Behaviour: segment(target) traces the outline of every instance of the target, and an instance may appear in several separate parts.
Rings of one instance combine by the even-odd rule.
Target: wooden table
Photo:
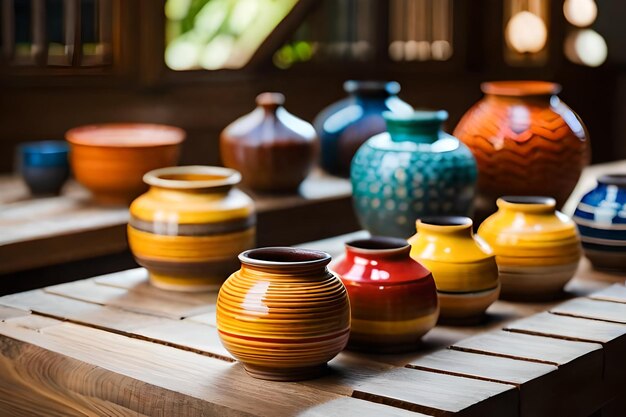
[[[489,310],[488,322],[476,327],[437,326],[425,337],[423,349],[410,354],[377,356],[343,352],[330,363],[330,373],[322,378],[295,383],[266,382],[249,377],[220,344],[216,329],[215,306],[216,294],[181,294],[156,290],[146,282],[146,270],[136,269],[0,298],[0,416],[74,416],[97,415],[134,416],[423,416],[622,416],[626,400],[626,292],[624,278],[592,271],[584,260],[574,280],[566,287],[571,299],[557,302],[524,304],[498,301]],[[302,245],[339,254],[346,239],[363,236],[359,233]]]
[[[61,196],[35,199],[31,198],[23,181],[15,176],[0,177],[0,274],[5,274],[40,267],[123,252],[127,249],[126,230],[129,215],[127,207],[100,206],[92,202],[88,191],[72,180],[65,186]],[[258,229],[259,245],[287,245],[353,231],[359,228],[352,210],[350,182],[346,180],[315,171],[302,185],[298,195],[262,195],[252,194],[258,210]],[[339,220],[336,224],[322,224],[313,220],[318,218],[329,217]]]

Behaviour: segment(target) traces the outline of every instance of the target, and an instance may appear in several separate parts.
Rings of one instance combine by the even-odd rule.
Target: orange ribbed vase
[[[481,213],[492,213],[496,210],[495,202],[501,195],[538,195],[555,197],[559,208],[563,205],[573,190],[584,167],[589,163],[590,151],[587,131],[579,116],[557,97],[561,87],[554,83],[538,81],[502,81],[482,83],[481,88],[486,96],[467,111],[453,133],[472,150],[478,166],[478,190],[476,208]]]
[[[346,289],[338,277],[326,268],[332,257],[324,252],[286,247],[253,249],[238,255],[242,265],[240,270],[232,274],[220,289],[217,304],[217,325],[220,339],[227,350],[242,363],[246,371],[255,378],[280,381],[292,381],[312,378],[323,374],[327,367],[326,363],[344,349],[348,341],[350,328],[350,306]]]

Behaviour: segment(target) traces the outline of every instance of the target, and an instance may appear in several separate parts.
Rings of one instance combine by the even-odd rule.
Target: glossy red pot
[[[405,240],[393,238],[374,237],[369,239],[357,240],[346,243],[346,254],[330,268],[338,274],[348,291],[352,311],[351,331],[348,349],[381,352],[397,352],[414,350],[419,344],[422,336],[435,326],[439,315],[436,287],[431,273],[419,263],[410,258],[410,246]]]

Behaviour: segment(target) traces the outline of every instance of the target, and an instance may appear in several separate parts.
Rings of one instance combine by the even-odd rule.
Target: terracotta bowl
[[[154,169],[175,165],[178,163],[180,143],[185,139],[185,131],[179,128],[165,125],[132,123],[134,124],[111,124],[89,125],[71,129],[66,134],[66,138],[70,145],[70,162],[76,179],[92,192],[96,201],[107,204],[127,204],[148,189],[142,178],[145,173]]]

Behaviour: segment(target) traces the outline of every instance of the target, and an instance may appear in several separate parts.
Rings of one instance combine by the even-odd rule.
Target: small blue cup
[[[70,172],[68,160],[68,153],[69,149],[68,144],[64,141],[40,141],[38,142],[29,142],[19,145],[18,150],[18,170],[29,188],[32,195],[38,196],[47,195],[55,195],[59,194],[62,187],[69,177]]]

